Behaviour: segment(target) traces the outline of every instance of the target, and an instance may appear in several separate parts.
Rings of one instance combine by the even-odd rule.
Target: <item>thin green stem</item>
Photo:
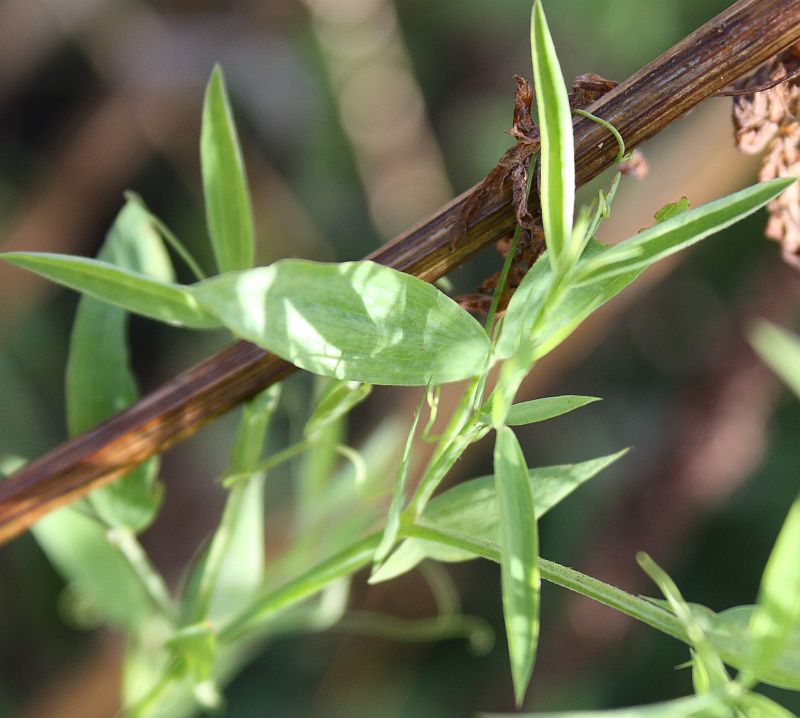
[[[139,580],[153,606],[165,618],[173,624],[177,619],[177,611],[161,576],[152,565],[144,550],[133,532],[126,528],[119,527],[108,530],[107,537],[110,544],[119,550]]]
[[[685,643],[689,643],[687,633],[678,619],[667,611],[644,599],[633,595],[575,570],[544,559],[540,559],[541,575],[545,580],[573,591],[621,612]],[[446,532],[415,524],[405,526],[402,532],[407,536],[436,542],[463,549],[482,557],[500,563],[500,554],[498,547],[491,543],[480,541],[466,535],[448,531]]]
[[[256,473],[266,472],[275,467],[293,458],[308,449],[314,443],[310,438],[296,443],[276,453],[264,460],[255,464],[249,469],[243,472],[237,472],[226,475],[222,480],[223,486],[229,486],[242,479],[248,478]]]
[[[441,641],[446,639],[461,638],[467,640],[476,652],[484,653],[492,646],[494,634],[488,623],[479,617],[461,614],[451,614],[419,619],[406,619],[385,614],[362,611],[356,611],[345,614],[331,629],[340,630],[402,642],[412,643]]]
[[[614,125],[603,119],[583,109],[574,109],[573,113],[586,118],[606,128],[614,137],[617,142],[619,149],[615,162],[622,162],[625,157],[625,144],[621,135]]]
[[[162,220],[152,213],[140,196],[135,193],[129,191],[125,193],[126,199],[136,203],[146,212],[149,218],[175,252],[184,262],[198,280],[206,279],[207,275],[185,246]]]
[[[522,234],[522,226],[516,225],[514,233],[503,264],[499,278],[495,287],[489,310],[487,314],[485,325],[487,334],[491,334],[491,330],[494,319],[507,282],[508,276],[515,257],[517,248]]]
[[[333,581],[349,575],[368,565],[371,561],[382,536],[381,532],[376,532],[343,550],[306,573],[275,590],[254,600],[251,604],[220,626],[218,637],[220,643],[228,643],[248,633],[254,624],[264,621],[321,591],[325,586]]]

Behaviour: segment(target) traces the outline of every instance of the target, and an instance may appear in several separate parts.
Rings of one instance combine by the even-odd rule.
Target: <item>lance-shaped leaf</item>
[[[800,337],[793,334],[769,322],[761,320],[751,332],[750,341],[763,361],[800,397]]]
[[[172,325],[198,329],[219,328],[220,322],[199,306],[188,287],[162,281],[115,266],[106,262],[61,254],[25,252],[0,253],[0,258],[74,290],[107,302],[129,311]]]
[[[422,526],[456,533],[498,545],[499,518],[494,476],[485,476],[458,484],[430,501],[416,523]],[[614,454],[581,463],[528,469],[528,479],[533,497],[534,510],[538,520],[580,486],[628,452],[624,450]],[[413,569],[419,562],[427,558],[450,562],[464,561],[476,558],[475,554],[464,550],[416,538],[405,541],[387,560],[370,580],[375,583],[393,578]]]
[[[254,248],[254,235],[251,204],[243,160],[221,70],[218,65],[213,71],[206,92],[203,114],[201,137],[201,162],[208,229],[217,266],[221,272],[250,268],[253,264]]]
[[[515,354],[522,341],[535,341],[534,359],[545,355],[568,337],[582,321],[597,309],[618,294],[638,277],[642,270],[634,270],[600,283],[582,286],[570,285],[557,304],[549,308],[542,322],[538,325],[535,338],[532,334],[537,315],[543,304],[549,284],[552,280],[552,270],[550,263],[541,258],[526,275],[510,300],[504,319],[500,337],[495,348],[496,357],[506,358]],[[594,258],[602,256],[612,249],[592,239],[586,246],[576,271]]]
[[[323,375],[367,383],[394,385],[421,385],[453,381],[481,373],[486,365],[490,343],[478,322],[437,288],[412,276],[369,261],[329,264],[298,260],[282,260],[266,267],[220,275],[193,286],[193,294],[198,302],[238,336],[258,344],[302,368]]]
[[[506,417],[506,424],[510,426],[524,425],[544,421],[570,412],[599,400],[599,397],[564,395],[553,397],[545,397],[512,405]]]
[[[800,498],[796,498],[791,508],[768,560],[761,582],[757,606],[750,623],[749,632],[752,642],[751,654],[743,672],[747,676],[758,676],[771,668],[800,631]]]
[[[577,259],[579,243],[573,240],[572,225],[574,206],[575,180],[574,147],[571,112],[566,88],[558,59],[540,0],[533,4],[531,23],[531,45],[534,81],[541,137],[541,204],[543,225],[550,258],[555,265],[561,267],[568,266]]]
[[[497,433],[494,456],[495,478],[500,529],[501,575],[504,616],[515,696],[517,705],[521,704],[532,673],[539,631],[539,607],[540,575],[538,551],[538,535],[533,500],[523,453],[513,432],[509,427],[501,427]]]
[[[266,474],[253,469],[259,462],[270,424],[280,398],[280,385],[275,385],[261,392],[245,404],[232,448],[229,472],[238,476],[230,490],[220,522],[213,536],[201,555],[187,582],[182,603],[184,619],[188,624],[208,618],[215,621],[222,620],[242,608],[260,588],[264,572],[264,491]]]
[[[72,331],[66,373],[67,422],[70,434],[75,435],[93,426],[132,403],[139,396],[130,367],[127,334],[127,313],[117,307],[85,295],[79,302]],[[164,246],[147,213],[140,205],[130,202],[122,209],[97,257],[114,264],[165,281],[173,278],[172,266]],[[152,521],[160,503],[161,492],[156,480],[159,458],[153,458],[106,486],[96,489],[87,497],[98,514],[108,525],[140,531]]]
[[[696,208],[680,213],[665,221],[661,222],[618,244],[581,266],[575,277],[576,284],[606,280],[636,270],[640,270],[676,252],[688,247],[750,215],[773,199],[797,179],[794,178],[779,178],[758,184]]]
[[[390,552],[396,541],[400,526],[401,514],[406,497],[405,492],[412,451],[415,435],[425,400],[424,393],[415,412],[414,417],[397,471],[392,498],[382,539],[375,552],[375,567],[377,568]]]

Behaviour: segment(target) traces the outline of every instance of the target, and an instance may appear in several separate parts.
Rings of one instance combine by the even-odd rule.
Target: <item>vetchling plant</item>
[[[609,211],[620,175],[609,193],[575,215],[572,112],[540,0],[534,0],[531,31],[533,71],[541,137],[539,186],[546,251],[522,280],[501,317],[497,307],[521,231],[518,227],[484,326],[433,285],[373,262],[320,263],[288,259],[253,268],[253,228],[247,183],[221,71],[211,73],[203,114],[201,156],[208,231],[218,273],[208,278],[177,239],[137,196],[129,195],[96,260],[30,252],[5,253],[1,258],[83,293],[72,333],[66,380],[69,431],[79,433],[134,401],[137,392],[128,365],[126,324],[129,311],[179,327],[201,330],[224,328],[320,376],[317,400],[300,440],[264,458],[265,439],[281,396],[278,386],[265,391],[244,406],[223,482],[229,493],[219,526],[199,553],[178,592],[173,594],[149,561],[136,536],[155,520],[162,493],[155,457],[122,478],[40,521],[32,531],[69,586],[75,601],[127,635],[123,702],[128,716],[178,716],[221,705],[220,689],[261,645],[281,633],[324,629],[338,622],[414,641],[463,634],[478,648],[487,641],[485,625],[442,602],[440,615],[424,621],[389,622],[376,615],[347,613],[347,588],[356,572],[370,566],[370,582],[388,581],[417,567],[425,559],[446,563],[481,558],[498,561],[510,665],[517,704],[522,704],[534,667],[539,626],[539,587],[542,578],[605,604],[689,645],[695,696],[618,712],[627,716],[786,716],[790,713],[754,690],[760,682],[800,691],[800,499],[794,502],[765,570],[756,606],[737,606],[721,613],[685,601],[671,579],[645,554],[638,560],[664,596],[661,600],[638,597],[541,557],[536,521],[573,491],[622,456],[625,451],[576,464],[529,469],[512,427],[556,417],[596,400],[592,397],[564,396],[513,403],[523,378],[590,314],[636,279],[648,266],[748,216],[780,194],[793,179],[767,181],[694,209],[677,205],[658,215],[657,224],[611,247],[595,241],[597,227]],[[340,445],[342,421],[376,384],[422,386],[420,401],[392,475],[394,486],[385,486],[385,426],[358,449]],[[282,557],[266,565],[264,553],[264,498],[270,469],[297,456],[304,457],[297,535]],[[770,365],[800,394],[800,343],[772,326],[760,326],[753,341]],[[463,450],[493,431],[495,473],[435,493]],[[419,441],[435,441],[435,449],[411,496],[407,484],[411,457]],[[450,417],[437,417],[440,384],[465,380],[463,396]],[[197,275],[194,284],[175,284],[168,247]],[[3,464],[7,473],[22,461],[8,457]],[[617,131],[605,124],[620,144],[620,161],[626,152]],[[434,584],[444,576],[429,569],[425,573]],[[391,491],[388,513],[380,499]],[[349,461],[337,471],[338,456]]]

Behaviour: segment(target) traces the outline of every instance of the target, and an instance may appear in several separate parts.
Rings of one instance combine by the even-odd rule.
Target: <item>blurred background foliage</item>
[[[287,255],[334,261],[358,258],[482,178],[508,145],[515,72],[529,77],[528,0],[429,2],[418,0],[205,0],[2,0],[0,15],[0,248],[94,254],[128,187],[136,191],[206,261],[197,146],[202,93],[214,61],[225,69],[251,179],[261,264]],[[798,282],[762,235],[764,217],[758,215],[677,260],[660,264],[540,365],[524,390],[528,397],[565,393],[598,395],[606,400],[574,414],[519,431],[530,466],[582,460],[632,445],[636,450],[542,522],[542,553],[634,591],[653,592],[634,565],[634,550],[646,549],[673,574],[687,598],[718,609],[753,601],[763,563],[798,486],[800,409],[744,344],[743,330],[755,315],[797,327]],[[486,656],[474,657],[463,641],[406,645],[334,632],[275,641],[227,690],[228,716],[458,716],[513,707],[504,639]],[[92,618],[82,614],[29,535],[0,549],[0,716],[110,716],[116,708],[121,656],[120,639],[106,631],[82,631]],[[684,646],[550,586],[545,586],[542,637],[528,708],[608,707],[671,697],[691,690]],[[7,266],[0,266],[0,453],[34,457],[64,439],[63,371],[75,296]],[[621,80],[730,4],[726,0],[552,0],[546,3],[565,76],[589,71]],[[715,98],[644,147],[652,169],[645,181],[625,181],[602,237],[617,240],[647,225],[657,208],[686,194],[694,206],[754,181],[756,164],[732,150],[728,100]],[[229,416],[169,453],[165,459],[166,500],[161,516],[142,540],[172,584],[218,517],[223,493],[213,480],[226,461],[233,423]],[[134,363],[144,390],[151,389],[222,345],[223,337],[184,332],[133,320]],[[423,581],[415,574],[369,589],[359,576],[351,604],[404,616],[430,615],[435,605]],[[467,610],[487,618],[502,637],[498,567],[473,561],[450,568]],[[417,394],[381,389],[355,414],[349,431],[355,441],[386,414],[408,422]],[[293,486],[291,467],[270,477],[267,547],[278,554]],[[279,446],[309,400],[309,377],[291,378],[272,446]],[[498,265],[490,250],[453,276],[458,291],[468,292]],[[453,480],[489,472],[491,442],[468,451]],[[797,712],[797,695],[782,700]]]

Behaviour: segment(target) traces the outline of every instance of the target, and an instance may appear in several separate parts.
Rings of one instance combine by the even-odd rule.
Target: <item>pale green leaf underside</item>
[[[69,288],[107,302],[131,312],[173,325],[197,329],[219,328],[220,324],[213,316],[200,307],[187,287],[150,278],[105,262],[74,256],[46,253],[24,252],[13,252],[0,255],[2,259]]]
[[[437,288],[412,276],[369,261],[329,264],[300,260],[282,260],[268,267],[221,275],[193,286],[193,295],[199,303],[238,336],[262,346],[298,366],[315,373],[372,384],[421,385],[448,382],[479,374],[486,366],[490,343],[479,323]]]
[[[423,526],[446,531],[453,531],[463,535],[489,541],[497,546],[499,521],[494,476],[486,476],[461,483],[431,500],[415,523]],[[528,478],[531,488],[535,513],[538,520],[577,488],[624,455],[627,449],[614,454],[581,463],[529,469]],[[464,561],[476,558],[475,554],[464,550],[420,539],[412,538],[405,541],[387,560],[370,581],[377,582],[391,579],[413,569],[425,557],[448,562]]]
[[[203,114],[201,137],[201,163],[208,230],[217,265],[221,272],[251,268],[253,263],[254,249],[254,235],[251,204],[243,160],[221,69],[214,67],[206,92]]]
[[[682,212],[668,220],[661,222],[610,248],[605,252],[584,264],[576,274],[575,283],[585,283],[609,279],[620,274],[642,269],[715,233],[737,222],[762,207],[794,182],[796,178],[779,178],[758,184],[688,211]]]

